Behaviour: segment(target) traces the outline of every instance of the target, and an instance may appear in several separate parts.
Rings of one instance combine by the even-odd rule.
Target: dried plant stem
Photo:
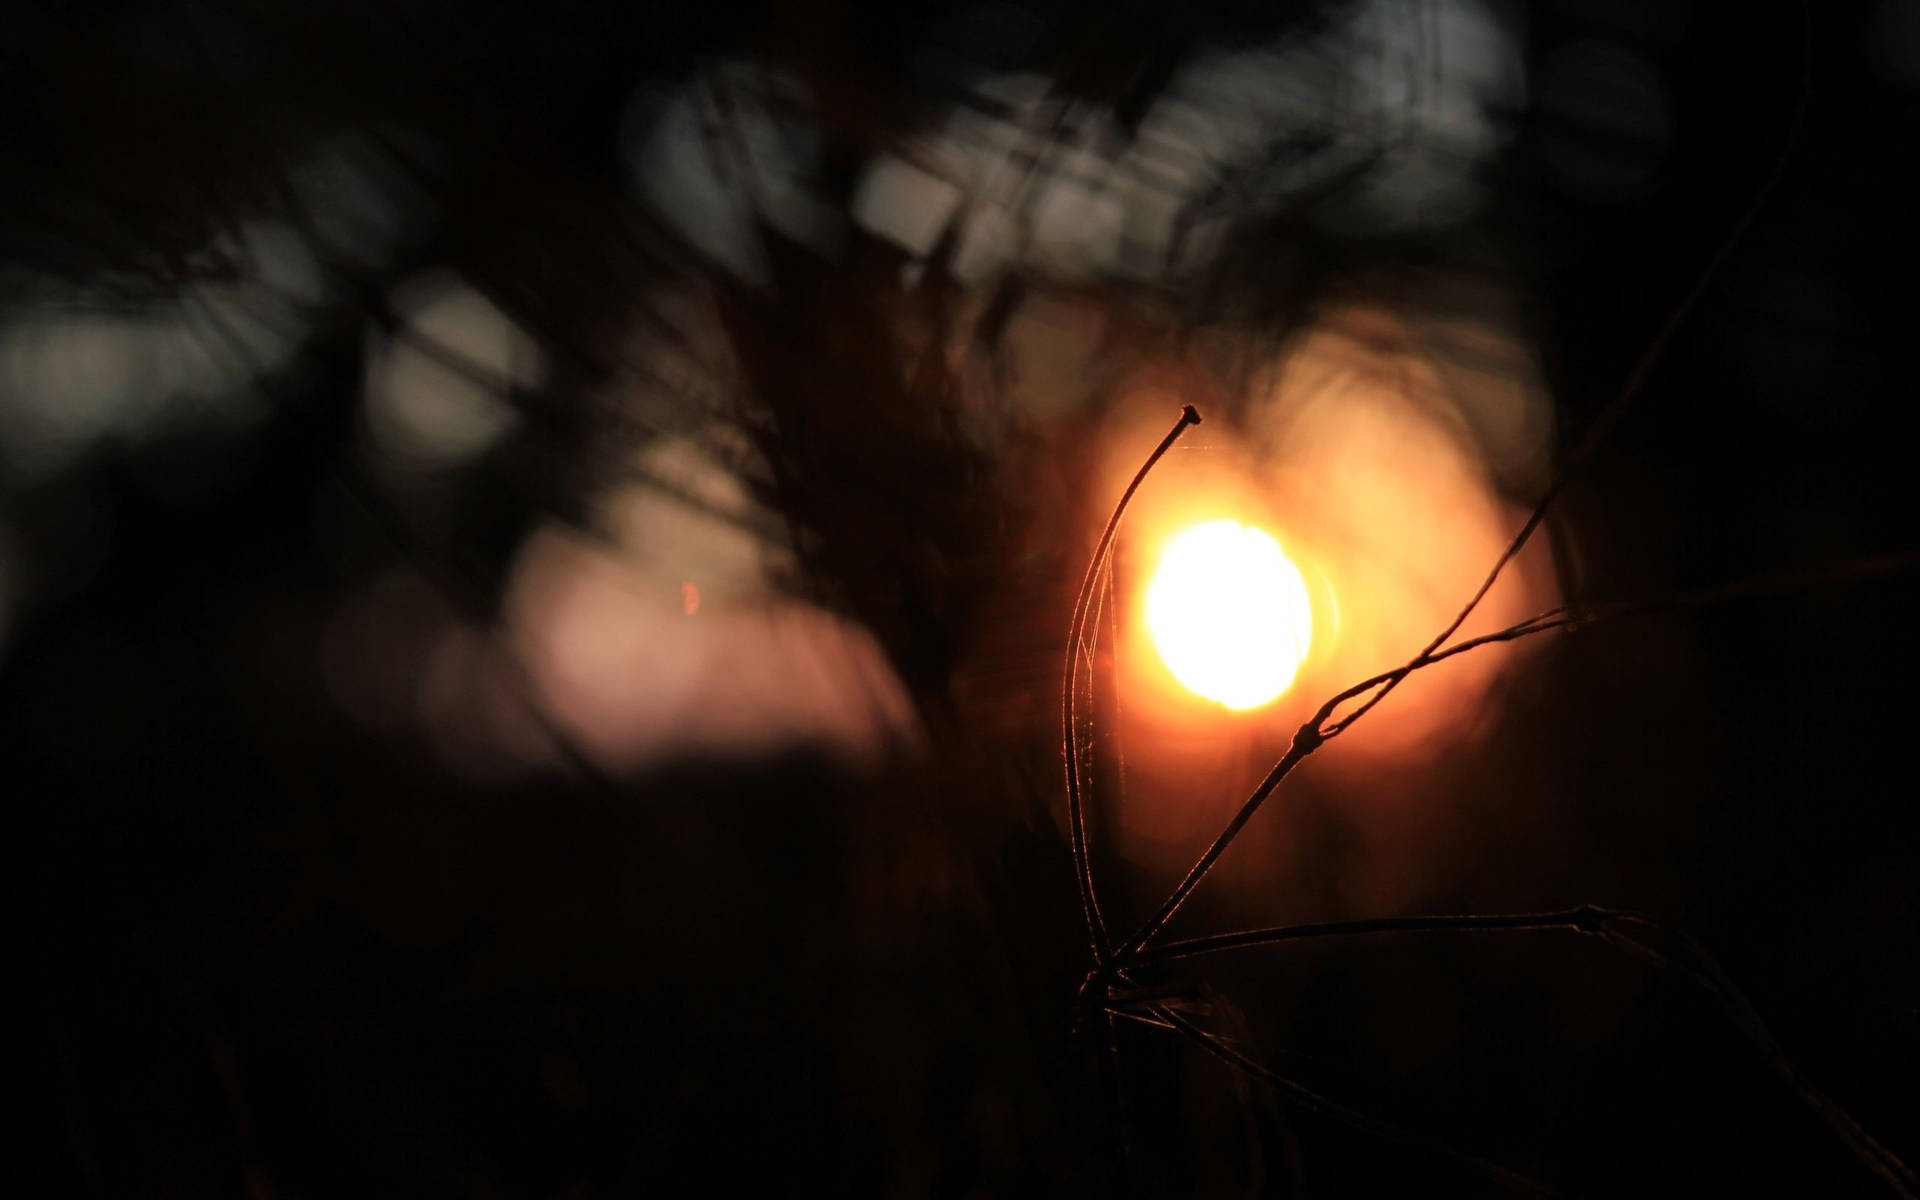
[[[1760,576],[1685,593],[1602,605],[1558,606],[1506,628],[1425,653],[1402,666],[1354,684],[1330,698],[1300,727],[1291,746],[1155,913],[1115,953],[1115,961],[1124,964],[1147,961],[1146,945],[1165,925],[1280,782],[1307,756],[1351,724],[1353,716],[1337,722],[1332,719],[1339,706],[1390,680],[1396,680],[1466,652],[1555,630],[1572,630],[1621,618],[1703,608],[1753,598],[1781,595],[1811,588],[1863,582],[1920,571],[1920,554],[1892,553]]]
[[[1197,887],[1200,882],[1279,783],[1323,741],[1316,721],[1310,721],[1300,727],[1284,756],[1277,762],[1179,884],[1154,912],[1117,951],[1115,960],[1124,963],[1135,961],[1144,944],[1160,930]]]
[[[1187,429],[1202,420],[1194,406],[1186,405],[1175,423],[1131,479],[1106,524],[1077,595],[1068,632],[1062,696],[1062,747],[1072,855],[1090,948],[1095,962],[1104,966],[1112,957],[1109,940],[1098,906],[1091,869],[1080,777],[1080,752],[1078,726],[1078,670],[1082,652],[1082,640],[1117,529],[1132,498],[1150,471]]]
[[[1463,608],[1409,663],[1387,677],[1365,703],[1327,732],[1336,734],[1361,717],[1394,690],[1419,660],[1445,644],[1485,599],[1507,566],[1518,556],[1548,516],[1554,504],[1629,411],[1673,337],[1707,293],[1737,246],[1744,240],[1781,181],[1804,128],[1811,97],[1811,38],[1804,38],[1805,54],[1798,97],[1780,148],[1764,181],[1692,284],[1633,365],[1623,385],[1591,423],[1535,505],[1527,519]],[[1803,22],[1810,20],[1803,4]]]
[[[1481,635],[1426,654],[1401,667],[1371,677],[1338,693],[1316,714],[1324,739],[1334,738],[1352,717],[1327,725],[1336,707],[1386,682],[1473,649],[1559,629],[1573,631],[1589,625],[1620,618],[1697,609],[1740,600],[1783,595],[1816,587],[1831,587],[1920,571],[1920,553],[1887,553],[1805,568],[1771,573],[1716,586],[1671,595],[1597,605],[1562,605],[1498,631]]]
[[[1330,937],[1350,937],[1428,931],[1480,932],[1570,930],[1585,933],[1599,933],[1601,920],[1612,912],[1586,904],[1569,909],[1511,914],[1469,915],[1418,915],[1312,923],[1237,931],[1178,940],[1140,950],[1129,962],[1136,967],[1154,966],[1234,950]]]

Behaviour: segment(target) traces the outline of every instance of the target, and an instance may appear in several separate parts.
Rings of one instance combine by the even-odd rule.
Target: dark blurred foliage
[[[1446,1158],[1290,1111],[1172,1037],[1126,1033],[1128,1161],[1115,1165],[1111,1093],[1087,1069],[1073,1002],[1085,966],[1050,743],[1066,607],[1092,535],[1070,525],[1096,475],[1081,453],[1091,415],[987,445],[964,436],[953,364],[924,345],[959,302],[954,234],[919,257],[855,228],[829,249],[765,226],[757,281],[718,265],[628,178],[638,111],[718,62],[765,61],[807,82],[814,200],[847,209],[869,156],[980,104],[978,77],[1026,71],[1134,131],[1200,51],[1315,44],[1341,5],[334,4],[162,1],[14,6],[0,37],[0,315],[12,335],[49,310],[119,321],[177,302],[243,416],[114,425],[41,455],[43,371],[7,342],[5,492],[0,494],[0,770],[26,860],[20,1034],[36,1061],[21,1090],[60,1188],[102,1195],[590,1195],[808,1187],[853,1194],[1352,1194],[1501,1189]],[[1806,86],[1807,118],[1779,188],[1552,527],[1564,587],[1583,597],[1639,596],[1914,545],[1907,405],[1912,211],[1895,179],[1914,143],[1916,52],[1898,5],[1716,6],[1560,2],[1497,8],[1528,81],[1503,118],[1517,135],[1472,171],[1481,202],[1439,224],[1340,223],[1389,147],[1344,154],[1337,120],[1275,140],[1194,209],[1225,215],[1225,250],[1145,275],[1096,263],[1074,285],[1117,308],[1149,296],[1182,336],[1219,328],[1278,344],[1331,291],[1498,254],[1524,303],[1565,440],[1604,405],[1766,177]],[[1408,893],[1424,911],[1507,910],[1592,900],[1663,912],[1717,952],[1809,1076],[1912,1162],[1920,992],[1910,770],[1913,582],[1896,580],[1586,631],[1516,670],[1485,742],[1416,769],[1448,832]],[[720,418],[752,436],[750,484],[796,552],[788,589],[873,631],[918,711],[925,742],[858,769],[803,747],[747,757],[690,751],[628,770],[547,769],[481,781],[449,768],[417,728],[355,721],[334,700],[319,659],[337,608],[371,579],[402,568],[436,620],[493,621],[521,546],[547,520],[594,526],[596,501],[647,447]],[[1278,1070],[1575,1194],[1872,1194],[1875,1184],[1688,986],[1585,942],[1401,937],[1235,956],[1206,975],[1210,1017]],[[375,336],[405,328],[395,285],[449,266],[538,341],[548,369],[512,392],[518,423],[459,469],[421,481],[369,459],[359,407]],[[1323,794],[1283,816],[1313,870],[1188,914],[1197,923],[1378,915],[1357,879],[1393,872],[1369,828]],[[669,363],[704,352],[662,296],[705,296],[728,345],[727,402],[692,394]],[[315,250],[312,286],[238,231],[265,212]],[[1040,273],[1017,261],[990,289],[975,337],[991,343]],[[362,210],[300,173],[338,152],[378,198]],[[175,367],[129,357],[127,395]],[[962,695],[953,683],[983,646],[1000,652]]]

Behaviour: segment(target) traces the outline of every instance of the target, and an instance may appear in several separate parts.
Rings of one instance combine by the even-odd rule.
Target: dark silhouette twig
[[[1186,430],[1202,420],[1194,406],[1186,405],[1175,423],[1137,471],[1122,494],[1106,524],[1075,601],[1070,624],[1063,683],[1062,714],[1062,738],[1071,847],[1089,943],[1096,963],[1105,964],[1111,956],[1107,933],[1100,914],[1091,871],[1080,781],[1076,674],[1081,655],[1081,641],[1100,579],[1120,522],[1131,499],[1150,471]]]
[[[1119,961],[1130,961],[1151,937],[1159,931],[1189,896],[1269,795],[1289,773],[1325,741],[1317,721],[1309,721],[1298,729],[1287,751],[1268,773],[1214,841],[1190,869],[1182,881],[1142,925],[1122,946],[1116,956]]]
[[[1569,909],[1511,914],[1471,915],[1417,915],[1312,923],[1245,930],[1183,939],[1141,949],[1130,961],[1135,966],[1158,965],[1226,951],[1326,937],[1375,935],[1425,931],[1454,931],[1459,932],[1572,930],[1584,933],[1598,933],[1601,920],[1615,911],[1585,904]]]
[[[1559,629],[1571,631],[1618,618],[1691,610],[1747,599],[1783,595],[1813,587],[1827,587],[1891,577],[1920,570],[1920,554],[1890,552],[1814,567],[1774,573],[1674,595],[1582,607],[1563,604],[1501,630],[1475,637],[1422,656],[1405,665],[1364,680],[1335,695],[1315,716],[1324,738],[1332,739],[1351,718],[1327,725],[1338,705],[1361,695],[1387,681],[1482,646],[1503,643]]]
[[[1589,426],[1533,508],[1529,516],[1471,598],[1446,627],[1431,640],[1414,662],[1439,648],[1466,622],[1545,520],[1554,504],[1631,408],[1672,339],[1714,283],[1732,253],[1746,237],[1783,178],[1803,130],[1811,98],[1812,51],[1809,14],[1803,4],[1803,58],[1800,91],[1781,146],[1765,180],[1682,299],[1677,304],[1632,367],[1624,384]],[[1328,732],[1337,733],[1361,717],[1393,691],[1413,668],[1411,663],[1385,681],[1369,700]]]
[[[1785,594],[1804,589],[1884,578],[1920,570],[1920,554],[1892,553],[1772,574],[1675,595],[1601,605],[1556,607],[1501,630],[1423,654],[1408,663],[1352,685],[1326,701],[1298,731],[1291,746],[1166,901],[1115,954],[1117,962],[1146,961],[1142,949],[1187,898],[1257,809],[1299,762],[1350,725],[1353,717],[1329,724],[1340,705],[1390,680],[1399,679],[1465,652],[1558,629],[1572,630],[1618,618],[1694,609],[1746,599]]]

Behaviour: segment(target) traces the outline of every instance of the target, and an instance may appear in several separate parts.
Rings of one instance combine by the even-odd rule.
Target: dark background
[[[1116,1177],[1071,1027],[1081,954],[1068,856],[1052,819],[1043,727],[1003,743],[945,724],[944,682],[995,586],[1055,596],[1069,568],[989,566],[886,593],[850,569],[819,592],[880,630],[934,730],[927,757],[856,778],[803,754],[753,763],[671,763],[641,778],[548,777],[482,788],[445,772],[415,737],[375,735],[334,711],[310,658],[327,608],[357,576],[337,554],[345,535],[362,573],[426,556],[475,612],[534,514],[570,511],[585,473],[506,457],[464,483],[438,545],[396,540],[341,480],[364,338],[351,305],[275,381],[275,417],[240,436],[109,445],[57,479],[8,485],[4,513],[43,586],[14,616],[0,664],[0,769],[22,860],[19,1040],[37,1061],[21,1090],[61,1188],[103,1195],[592,1195],[771,1188],[950,1196],[1107,1191],[1345,1195],[1500,1187],[1427,1152],[1279,1109],[1177,1040],[1147,1031],[1124,1042],[1134,1166]],[[1634,121],[1631,103],[1568,83],[1570,102],[1525,111],[1476,228],[1519,263],[1564,431],[1604,406],[1766,179],[1802,102],[1805,118],[1776,191],[1658,365],[1633,415],[1569,495],[1557,530],[1566,577],[1588,598],[1639,596],[1913,546],[1909,192],[1917,51],[1874,6],[1536,5],[1523,11],[1536,101],[1558,50],[1598,37],[1649,62],[1666,94],[1665,133]],[[903,122],[944,102],[910,52],[939,16],[885,6],[349,5],[324,9],[132,3],[44,7],[12,22],[2,49],[4,244],[11,263],[77,280],[151,272],[259,187],[262,164],[312,131],[402,114],[445,137],[438,223],[390,269],[449,260],[513,300],[583,377],[652,265],[600,252],[622,97],[723,47],[785,56],[864,95],[899,95]],[[1529,661],[1489,749],[1434,769],[1434,802],[1461,806],[1456,867],[1428,911],[1605,901],[1670,916],[1715,952],[1808,1076],[1911,1162],[1920,1118],[1909,1084],[1920,1027],[1910,733],[1914,584],[1906,577],[1591,629]],[[1212,976],[1262,1057],[1320,1088],[1578,1194],[1870,1194],[1875,1182],[1699,994],[1595,943],[1551,936],[1493,941],[1409,936],[1236,957]],[[1264,35],[1303,13],[1058,6],[1007,56],[1099,95],[1141,86],[1195,38]],[[787,494],[833,546],[922,537],[994,564],[991,514],[1019,505],[929,470],[922,508],[874,533],[860,527],[862,475],[839,467]],[[1301,251],[1300,295],[1376,262],[1445,258],[1449,245],[1327,239],[1284,223],[1268,237]],[[870,285],[855,266],[808,264],[752,318],[811,354],[806,322]],[[950,447],[809,443],[801,465],[893,453],[946,463]],[[589,443],[558,385],[541,428]],[[1368,844],[1336,823],[1324,830],[1330,872]]]

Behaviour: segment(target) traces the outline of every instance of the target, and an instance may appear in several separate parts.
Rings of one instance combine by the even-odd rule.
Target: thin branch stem
[[[1147,941],[1160,930],[1190,895],[1270,794],[1291,771],[1323,742],[1317,723],[1309,722],[1300,727],[1287,751],[1255,789],[1223,830],[1159,907],[1122,946],[1115,957],[1122,962],[1132,961]]]
[[[1629,411],[1673,337],[1702,300],[1739,244],[1744,240],[1781,181],[1803,131],[1811,97],[1811,37],[1803,37],[1805,50],[1799,94],[1779,151],[1765,180],[1694,282],[1632,367],[1620,390],[1593,421],[1536,504],[1528,518],[1467,603],[1412,661],[1390,676],[1362,706],[1327,732],[1329,737],[1340,732],[1367,713],[1394,690],[1419,661],[1444,644],[1465,623],[1490,592],[1506,568],[1527,545],[1561,495]],[[1811,20],[1803,4],[1803,23]]]
[[[1920,554],[1889,553],[1770,574],[1674,595],[1588,606],[1561,605],[1498,631],[1481,635],[1422,656],[1401,667],[1374,676],[1343,690],[1322,706],[1317,719],[1329,740],[1352,718],[1326,727],[1337,706],[1390,679],[1424,668],[1470,650],[1558,629],[1574,630],[1618,618],[1697,609],[1740,600],[1788,594],[1814,587],[1825,587],[1891,577],[1920,570]]]
[[[1130,960],[1130,966],[1152,966],[1232,950],[1323,938],[1435,931],[1473,932],[1569,930],[1593,934],[1610,911],[1583,904],[1569,909],[1526,913],[1481,915],[1449,914],[1401,916],[1300,924],[1247,930],[1182,939],[1143,949]]]
[[[1307,756],[1351,723],[1353,716],[1329,726],[1337,706],[1389,680],[1395,680],[1468,651],[1558,629],[1574,629],[1623,617],[1695,609],[1739,600],[1790,593],[1812,587],[1861,582],[1920,571],[1920,554],[1892,553],[1762,576],[1677,595],[1595,606],[1558,606],[1504,629],[1423,654],[1400,667],[1357,683],[1330,698],[1297,732],[1293,743],[1162,905],[1115,954],[1120,963],[1142,961],[1143,947],[1161,930],[1276,787]]]
[[[1081,791],[1077,699],[1077,672],[1082,650],[1081,641],[1105,561],[1126,508],[1150,471],[1187,429],[1202,420],[1194,406],[1185,405],[1177,421],[1136,472],[1115,507],[1103,531],[1077,595],[1068,632],[1062,696],[1062,741],[1071,846],[1089,944],[1096,962],[1105,965],[1112,957],[1108,935],[1098,905],[1092,874]]]

